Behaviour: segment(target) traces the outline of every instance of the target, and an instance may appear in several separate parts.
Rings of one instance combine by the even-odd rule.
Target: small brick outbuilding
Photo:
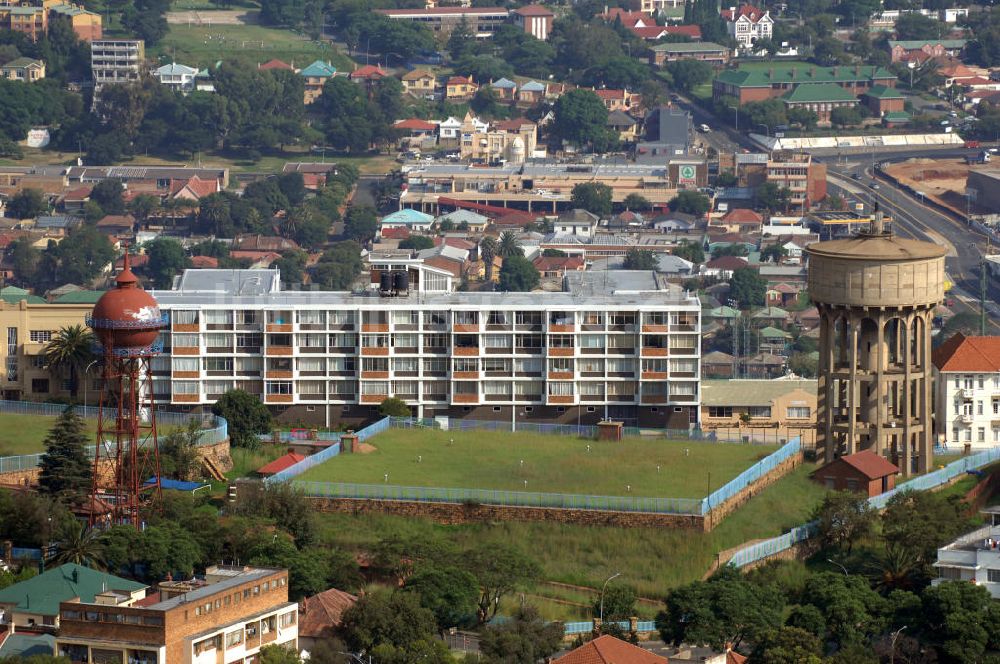
[[[838,490],[858,491],[866,493],[870,498],[895,488],[895,475],[900,472],[898,467],[882,457],[870,451],[866,450],[854,454],[842,456],[817,470],[812,475],[813,479],[822,483],[829,489]]]

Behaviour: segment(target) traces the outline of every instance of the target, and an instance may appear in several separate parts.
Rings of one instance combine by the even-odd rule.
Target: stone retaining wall
[[[746,503],[755,495],[781,478],[803,462],[803,454],[801,452],[790,457],[766,474],[750,484],[743,490],[718,506],[714,507],[710,506],[710,510],[706,517],[705,531],[710,531],[720,524],[724,518]]]

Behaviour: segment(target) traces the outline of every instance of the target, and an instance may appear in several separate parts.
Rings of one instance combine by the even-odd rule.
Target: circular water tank
[[[391,273],[387,271],[383,271],[380,275],[380,291],[387,292],[392,290],[393,278]]]
[[[130,268],[128,255],[126,254],[123,270],[116,279],[116,286],[104,293],[95,305],[88,323],[103,346],[124,354],[148,348],[153,345],[163,324],[158,302],[149,293],[139,287],[138,280]]]
[[[408,291],[409,287],[409,277],[407,271],[400,271],[393,274],[393,288],[397,291]]]

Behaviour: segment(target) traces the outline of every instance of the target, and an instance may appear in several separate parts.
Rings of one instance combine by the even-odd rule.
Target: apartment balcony
[[[237,322],[235,326],[236,331],[249,332],[258,332],[262,331],[263,327],[261,322],[256,321],[254,322]]]
[[[259,369],[255,370],[236,370],[236,377],[261,377],[263,372]]]
[[[491,324],[487,323],[486,326],[486,331],[491,332],[508,332],[513,331],[513,325],[507,324]]]
[[[455,394],[451,397],[453,402],[459,404],[477,404],[479,401],[479,394]]]
[[[236,347],[235,354],[251,355],[257,355],[261,354],[262,346],[244,346],[242,347]]]
[[[637,326],[634,324],[612,324],[608,326],[608,332],[635,332]]]
[[[598,394],[594,395],[580,395],[580,402],[590,403],[601,402],[605,401],[605,396],[602,394]]]
[[[506,394],[488,394],[483,397],[486,402],[508,402],[513,400],[513,395],[508,393]]]
[[[539,332],[543,331],[543,325],[540,323],[533,323],[529,324],[515,324],[514,329],[519,332]]]
[[[293,347],[289,346],[268,346],[266,350],[266,356],[291,356],[293,353]]]
[[[266,394],[265,397],[265,403],[292,403],[293,399],[293,395],[289,394]]]
[[[633,347],[609,347],[605,349],[597,349],[598,353],[603,352],[609,355],[635,355],[637,350]]]
[[[548,404],[556,405],[573,404],[575,399],[574,395],[548,395],[547,400]]]
[[[360,377],[363,379],[389,379],[389,371],[361,371]]]
[[[691,333],[696,332],[696,325],[692,323],[677,323],[670,326],[670,331],[675,333],[680,332],[684,332]]]
[[[668,354],[668,349],[659,347],[643,347],[641,355],[644,357],[666,357]]]
[[[326,352],[326,347],[324,346],[316,347],[318,346],[301,346],[297,348],[301,354],[322,354]]]
[[[548,355],[551,357],[573,357],[575,353],[575,349],[571,347],[570,348],[560,347],[548,347]]]
[[[423,354],[429,354],[442,355],[447,353],[448,348],[443,346],[423,346]]]
[[[322,331],[326,330],[326,325],[317,323],[299,323],[299,329],[303,331]]]
[[[570,324],[561,323],[557,324],[549,324],[549,333],[571,333],[575,331],[575,324]]]
[[[174,394],[171,398],[172,401],[176,403],[198,403],[200,400],[200,395],[196,394]]]
[[[233,325],[230,321],[229,323],[206,323],[206,329],[210,331],[233,331]]]
[[[646,394],[642,396],[641,403],[646,404],[659,404],[666,403],[667,399],[666,395],[660,394]]]
[[[200,377],[200,371],[172,371],[172,378],[185,379],[190,379],[195,378],[195,379]]]
[[[425,393],[423,396],[424,401],[433,402],[437,402],[446,403],[448,400],[448,395],[445,393]]]
[[[685,348],[687,347],[670,347],[670,355],[678,356],[681,355],[686,356],[690,356],[697,355],[698,351],[698,347]]]
[[[574,377],[574,373],[571,371],[568,372],[564,371],[549,371],[548,374],[548,379],[553,380],[572,380]]]
[[[328,329],[331,331],[353,331],[357,328],[353,322],[348,322],[346,323],[330,323]]]
[[[642,327],[642,333],[667,333],[669,329],[667,325],[661,324],[644,324]]]
[[[277,323],[268,323],[266,326],[266,332],[283,333],[291,333],[293,330],[293,324]]]
[[[331,347],[327,350],[329,354],[342,355],[352,355],[357,352],[357,348],[352,346],[353,347]]]
[[[389,327],[388,323],[362,323],[362,333],[386,333],[389,331]]]
[[[419,348],[414,346],[394,346],[393,349],[395,354],[419,354]]]
[[[689,403],[696,403],[696,395],[690,394],[671,394],[669,398],[670,402]]]
[[[177,323],[173,323],[171,329],[175,332],[200,332],[200,325],[197,323],[187,324]]]
[[[478,371],[455,371],[452,375],[453,378],[458,379],[479,379],[480,376]]]
[[[472,356],[474,357],[479,355],[480,351],[478,347],[455,347],[453,350],[453,355],[459,357],[467,357]]]
[[[458,333],[480,333],[480,328],[478,324],[454,324],[453,327],[453,332]]]
[[[668,372],[652,371],[643,371],[641,374],[641,378],[645,380],[666,380],[668,377]]]
[[[225,347],[206,347],[206,353],[211,354],[232,354],[234,351],[233,347],[229,346]]]
[[[670,374],[674,378],[697,378],[697,372],[683,371],[675,371]]]
[[[383,402],[389,396],[386,394],[365,394],[360,396],[360,403],[365,404],[379,404]]]
[[[515,354],[519,354],[538,355],[542,353],[542,347],[516,347],[515,350]]]
[[[585,323],[581,325],[581,330],[585,332],[601,332],[605,331],[605,326],[603,323],[599,324],[589,324]]]
[[[177,355],[191,355],[196,356],[200,354],[200,347],[174,347],[172,350],[172,354]]]
[[[608,371],[607,376],[609,378],[615,378],[634,379],[635,375],[635,371]]]
[[[299,401],[322,401],[326,399],[325,393],[320,393],[318,394],[299,394]]]
[[[299,371],[299,377],[324,377],[328,374],[324,371]]]
[[[266,378],[271,379],[291,379],[293,376],[293,372],[290,370],[266,370]]]
[[[389,353],[389,347],[363,347],[361,350],[361,356],[378,357],[388,357]]]

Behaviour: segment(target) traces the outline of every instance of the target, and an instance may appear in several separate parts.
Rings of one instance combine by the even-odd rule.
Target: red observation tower
[[[100,342],[103,367],[95,459],[93,493],[112,506],[112,524],[126,524],[141,528],[139,512],[142,505],[159,498],[160,487],[157,433],[149,374],[149,358],[163,349],[158,332],[167,325],[155,299],[139,286],[138,280],[130,268],[127,246],[123,269],[116,279],[115,287],[106,292],[97,302],[87,322]]]

